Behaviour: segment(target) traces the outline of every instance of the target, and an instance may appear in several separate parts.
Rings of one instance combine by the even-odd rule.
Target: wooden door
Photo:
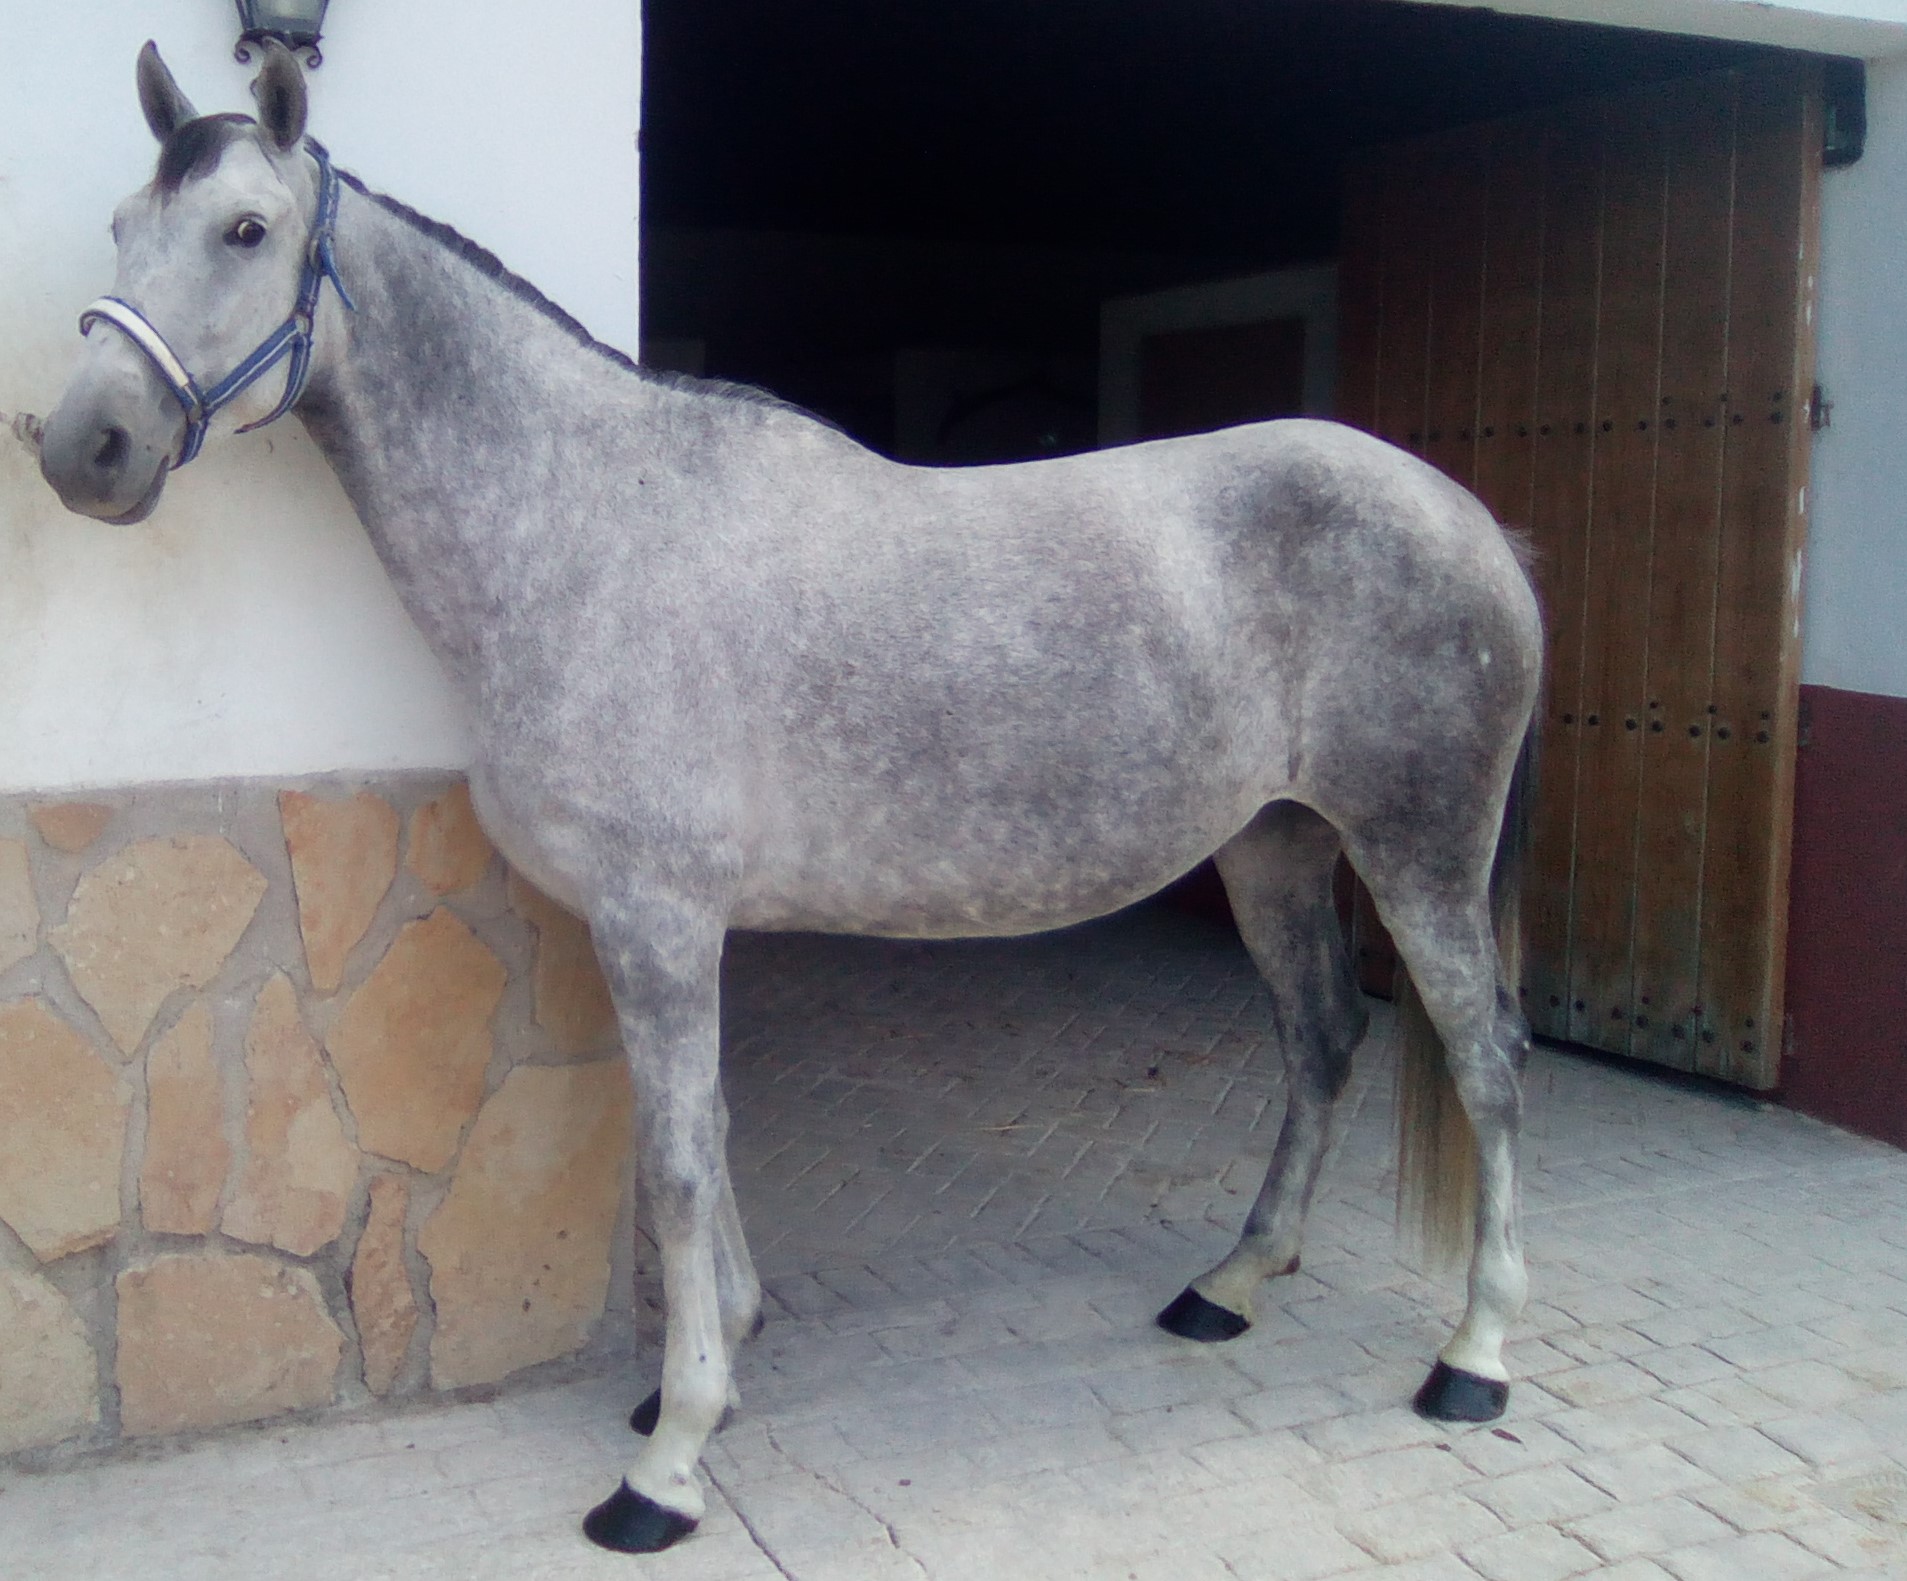
[[[1523,1002],[1538,1033],[1766,1089],[1776,1082],[1780,1048],[1799,654],[1799,587],[1811,408],[1821,112],[1817,68],[1797,63],[1693,79],[1384,148],[1355,158],[1347,172],[1340,288],[1340,415],[1422,455],[1478,492],[1502,521],[1530,536],[1550,637],[1533,848],[1524,886]],[[1388,947],[1365,900],[1358,930],[1367,984],[1383,986]]]

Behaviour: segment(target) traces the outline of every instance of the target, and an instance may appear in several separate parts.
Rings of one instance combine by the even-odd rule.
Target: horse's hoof
[[[1161,1328],[1180,1337],[1204,1343],[1214,1343],[1235,1338],[1251,1327],[1248,1319],[1207,1299],[1189,1286],[1159,1314],[1156,1321]]]
[[[698,1523],[694,1519],[667,1509],[633,1490],[624,1481],[613,1495],[590,1511],[581,1523],[585,1537],[602,1548],[625,1553],[649,1553],[662,1551],[693,1531]]]
[[[1485,1422],[1494,1420],[1505,1412],[1510,1384],[1451,1367],[1440,1359],[1413,1399],[1413,1405],[1418,1414],[1430,1420],[1448,1422]]]

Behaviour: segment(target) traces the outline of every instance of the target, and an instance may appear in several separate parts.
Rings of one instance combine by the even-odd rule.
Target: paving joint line
[[[739,1523],[757,1549],[785,1581],[799,1581],[799,1577],[785,1565],[751,1520],[739,1500],[732,1495],[713,1468],[704,1463],[702,1468],[711,1483],[722,1496],[736,1516]],[[770,1444],[774,1442],[770,1434]]]

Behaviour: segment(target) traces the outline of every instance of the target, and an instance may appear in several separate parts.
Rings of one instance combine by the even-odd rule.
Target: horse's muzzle
[[[127,524],[143,521],[157,505],[169,472],[169,450],[136,439],[128,428],[99,413],[69,413],[63,405],[45,423],[41,445],[41,472],[69,510],[104,521]]]

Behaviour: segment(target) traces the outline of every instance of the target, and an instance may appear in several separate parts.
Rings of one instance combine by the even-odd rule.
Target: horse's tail
[[[1467,1261],[1471,1248],[1478,1192],[1476,1139],[1448,1066],[1444,1047],[1400,958],[1396,972],[1394,994],[1399,1040],[1397,1223],[1431,1268],[1446,1268]],[[1531,828],[1537,735],[1534,719],[1526,731],[1512,777],[1491,872],[1490,889],[1492,916],[1504,982],[1514,996],[1521,969],[1520,874]]]

